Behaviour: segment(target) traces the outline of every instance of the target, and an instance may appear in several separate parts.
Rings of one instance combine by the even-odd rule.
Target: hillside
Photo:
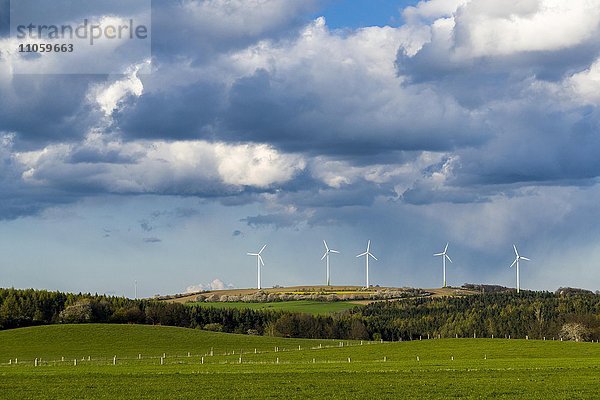
[[[2,398],[71,399],[134,399],[245,398],[249,399],[280,398],[298,399],[315,398],[350,399],[379,398],[383,399],[514,398],[542,399],[593,398],[597,395],[597,377],[600,372],[600,345],[596,343],[493,339],[443,339],[388,343],[288,339],[217,333],[169,327],[113,325],[61,325],[0,331],[0,393]],[[34,367],[34,356],[42,359],[38,367]],[[75,367],[73,358],[80,359]]]
[[[30,290],[0,289],[0,330],[39,325],[74,323],[111,323],[174,326],[240,334],[321,339],[383,340],[388,341],[416,339],[429,336],[443,338],[492,337],[549,339],[558,338],[586,341],[600,339],[600,295],[568,291],[564,293],[504,291],[466,295],[449,288],[423,295],[378,301],[370,301],[359,307],[349,301],[326,301],[312,300],[261,302],[214,302],[184,303],[150,300],[140,300],[84,294],[70,294]]]
[[[53,325],[0,331],[0,360],[6,360],[10,358],[31,359],[38,357],[48,360],[52,359],[82,357],[109,358],[116,354],[122,357],[136,357],[141,353],[147,356],[158,356],[164,353],[171,355],[183,355],[191,352],[195,354],[208,353],[212,347],[214,352],[221,353],[234,350],[256,348],[262,351],[271,350],[276,346],[291,347],[335,343],[339,342],[326,340],[288,339],[219,333],[207,331],[173,327],[135,325],[90,324],[81,325]]]
[[[344,300],[359,304],[367,304],[374,301],[394,299],[399,298],[457,296],[476,294],[480,293],[479,291],[465,288],[439,288],[427,289],[387,287],[372,287],[368,289],[358,286],[330,286],[309,285],[305,286],[298,286],[257,289],[234,289],[216,290],[185,294],[180,294],[169,296],[161,296],[156,298],[159,300],[180,303],[197,302],[200,295],[203,299],[213,298],[212,302],[221,301],[228,301],[228,297],[256,296],[259,292],[267,295],[308,296],[322,296],[335,295],[339,297],[339,300]],[[360,299],[352,299],[352,297],[357,297]],[[389,297],[380,299],[378,297]]]

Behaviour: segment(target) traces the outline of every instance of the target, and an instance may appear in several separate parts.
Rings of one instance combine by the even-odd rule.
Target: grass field
[[[186,303],[186,305],[196,305],[208,307],[223,308],[247,309],[258,310],[277,310],[316,314],[326,314],[334,312],[339,312],[360,306],[347,301],[329,302],[302,300],[290,301],[262,303],[236,302],[198,302]]]
[[[536,399],[597,399],[600,371],[600,344],[493,339],[445,339],[394,343],[342,342],[321,340],[284,339],[205,332],[180,328],[118,325],[56,325],[0,332],[0,398],[73,399],[102,399],[275,398],[298,399],[316,398],[363,399],[368,398],[437,399],[465,398]],[[34,367],[34,357],[42,358],[40,366]],[[73,365],[73,358],[79,358],[78,366]],[[160,357],[164,352],[166,356],[161,366]],[[117,355],[117,364],[113,365],[113,355]],[[19,364],[14,364],[14,357],[19,357]]]

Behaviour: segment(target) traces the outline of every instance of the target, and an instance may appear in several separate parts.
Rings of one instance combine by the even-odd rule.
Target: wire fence
[[[234,350],[217,350],[213,347],[202,353],[171,354],[166,352],[157,355],[140,353],[136,355],[119,356],[118,354],[111,357],[87,355],[75,358],[71,357],[49,358],[40,357],[34,358],[12,358],[5,362],[0,362],[0,367],[28,367],[101,366],[120,365],[124,366],[143,365],[193,365],[266,364],[328,364],[360,362],[386,362],[392,360],[387,355],[376,359],[359,358],[355,360],[346,356],[340,359],[317,359],[317,357],[311,357],[299,359],[286,359],[278,357],[279,353],[287,354],[330,349],[340,349],[381,344],[397,343],[399,342],[375,341],[368,341],[364,340],[359,342],[340,341],[335,344],[330,343],[313,346],[282,347],[276,346],[270,349],[258,348]],[[421,337],[416,340],[430,340],[441,339],[440,336]],[[558,341],[563,339],[549,338],[542,338],[535,341],[553,340]],[[422,357],[416,356],[415,362],[423,361]],[[266,360],[264,356],[270,354],[274,356]],[[481,357],[486,361],[489,355],[485,354]],[[512,339],[508,334],[506,337],[501,339]],[[261,358],[256,361],[255,356],[259,356]],[[454,362],[454,355],[449,359]],[[526,337],[525,340],[534,340]],[[488,339],[499,339],[492,337]],[[477,337],[475,333],[472,337]]]

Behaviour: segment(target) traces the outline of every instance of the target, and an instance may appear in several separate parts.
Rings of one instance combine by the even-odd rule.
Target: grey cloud
[[[249,226],[255,228],[269,226],[277,229],[284,228],[290,228],[295,227],[306,220],[302,214],[279,213],[272,213],[246,217],[240,221],[245,223]]]
[[[221,85],[215,83],[201,82],[197,82],[182,86],[171,87],[168,91],[150,92],[144,93],[138,98],[131,96],[124,103],[123,107],[114,113],[114,126],[123,132],[126,137],[133,138],[154,138],[187,139],[212,138],[212,126],[216,123],[219,109],[222,103],[225,92]]]
[[[125,154],[118,149],[102,149],[97,147],[82,145],[84,146],[77,146],[69,155],[65,161],[68,163],[78,164],[76,163],[91,163],[95,164],[97,163],[120,164],[131,164],[138,160],[141,154],[136,155],[134,154]]]
[[[10,0],[0,0],[0,38],[7,37],[10,35]]]
[[[82,76],[48,76],[14,75],[2,90],[2,95],[0,99],[0,131],[14,132],[16,145],[23,148],[30,148],[54,142],[64,142],[80,140],[87,132],[89,128],[97,123],[99,116],[90,106],[85,99],[89,85],[99,79],[98,77]]]
[[[145,220],[141,220],[140,223],[140,227],[143,231],[148,232],[152,231],[153,230],[153,226],[151,225],[149,221]]]
[[[182,57],[194,64],[206,63],[217,55],[246,47],[263,39],[276,38],[293,33],[307,20],[307,12],[313,10],[316,4],[314,0],[298,2],[281,2],[274,0],[258,3],[250,3],[238,0],[230,1],[210,1],[174,2],[167,0],[153,1],[152,25],[153,35],[152,51],[154,55],[162,59],[170,59]]]
[[[474,145],[485,140],[485,135],[474,135],[472,125],[478,125],[467,112],[449,98],[445,99],[426,88],[409,88],[406,93],[397,93],[397,98],[389,98],[388,102],[407,109],[396,109],[387,113],[375,113],[368,97],[360,104],[345,105],[337,100],[347,96],[355,96],[361,93],[347,93],[343,88],[339,88],[339,93],[318,93],[316,86],[289,87],[274,82],[280,79],[272,77],[268,71],[259,70],[252,76],[239,79],[233,87],[229,96],[230,103],[222,118],[227,133],[226,137],[237,140],[268,141],[287,151],[300,151],[310,153],[359,156],[364,155],[378,155],[400,150],[440,150],[467,145]],[[433,118],[423,119],[419,117],[424,109],[431,113]]]

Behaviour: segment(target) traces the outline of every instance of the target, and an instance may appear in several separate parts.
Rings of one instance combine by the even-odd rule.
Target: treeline
[[[0,330],[36,325],[62,323],[128,323],[176,326],[234,333],[304,338],[381,339],[389,341],[408,340],[430,337],[501,337],[543,339],[600,340],[600,295],[569,291],[560,293],[538,292],[500,292],[458,297],[405,299],[397,301],[377,302],[341,313],[321,316],[281,311],[264,311],[245,309],[221,309],[203,305],[187,305],[146,300],[137,300],[99,295],[77,294],[31,290],[0,289]]]
[[[459,297],[413,299],[404,301],[374,303],[354,312],[360,314],[369,332],[379,332],[385,340],[416,339],[421,336],[440,337],[502,337],[544,339],[558,338],[573,339],[572,334],[563,331],[564,325],[573,324],[583,329],[577,339],[586,340],[600,340],[600,296],[592,293],[581,293],[561,295],[547,292],[523,292],[519,294],[512,292],[500,292]]]

